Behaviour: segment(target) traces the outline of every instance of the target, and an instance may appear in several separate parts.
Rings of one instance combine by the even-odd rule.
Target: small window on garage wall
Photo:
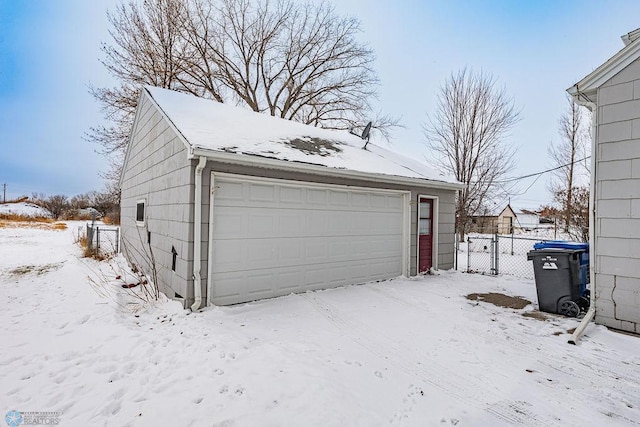
[[[143,200],[138,200],[136,206],[136,221],[137,225],[142,226],[146,225],[145,224],[145,216],[146,200],[142,199]]]

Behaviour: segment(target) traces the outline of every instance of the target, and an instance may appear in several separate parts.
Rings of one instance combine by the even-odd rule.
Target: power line
[[[539,172],[526,175],[523,176],[496,181],[496,183],[504,183],[522,180],[523,179],[542,175],[562,168],[567,167],[573,164],[589,159],[592,156],[588,156],[581,159],[553,168]]]

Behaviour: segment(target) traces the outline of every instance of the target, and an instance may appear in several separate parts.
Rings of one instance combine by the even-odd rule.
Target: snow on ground
[[[48,218],[52,215],[45,209],[32,203],[26,202],[20,202],[18,203],[10,203],[0,204],[0,214],[10,214],[28,217],[41,217]]]
[[[568,330],[577,326],[578,320],[551,316],[546,321],[522,315],[535,313],[532,304],[522,310],[508,309],[464,298],[471,292],[499,292],[535,300],[535,286],[531,280],[447,272],[438,275],[320,291],[229,307],[214,307],[192,314],[171,300],[133,310],[123,308],[123,289],[113,284],[91,285],[88,275],[98,279],[100,269],[113,280],[118,269],[110,271],[107,263],[83,259],[72,238],[78,222],[61,231],[14,228],[0,229],[0,343],[0,416],[12,411],[58,411],[60,426],[169,426],[384,425],[433,426],[567,425],[578,426],[628,425],[640,423],[640,339],[591,325],[576,347],[567,344]]]

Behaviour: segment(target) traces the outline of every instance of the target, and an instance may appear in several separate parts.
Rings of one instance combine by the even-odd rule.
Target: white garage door
[[[210,272],[209,293],[211,302],[218,305],[230,304],[306,291],[386,279],[405,274],[404,263],[408,243],[406,213],[408,203],[404,202],[407,193],[401,192],[372,190],[352,187],[304,184],[293,181],[259,179],[241,176],[212,174],[213,190],[210,259]]]

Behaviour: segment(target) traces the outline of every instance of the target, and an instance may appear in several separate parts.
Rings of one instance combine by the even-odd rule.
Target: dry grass
[[[52,218],[42,217],[34,217],[22,215],[11,213],[0,213],[0,220],[9,221],[27,222],[48,223],[52,223],[56,221]]]
[[[103,223],[109,225],[120,225],[120,222],[119,217],[104,216],[102,219]]]
[[[99,250],[94,247],[90,247],[88,243],[87,236],[85,235],[80,235],[75,237],[75,243],[83,249],[83,257],[88,258],[92,258],[101,261],[107,259],[108,257],[100,253]]]
[[[67,225],[65,223],[59,222],[51,218],[43,217],[34,217],[10,213],[0,213],[0,228],[33,228],[49,230],[63,230],[67,229]]]
[[[66,224],[54,221],[50,219],[46,219],[46,221],[22,220],[9,220],[0,218],[0,228],[33,228],[47,230],[53,230],[57,231],[64,230],[68,227]]]

